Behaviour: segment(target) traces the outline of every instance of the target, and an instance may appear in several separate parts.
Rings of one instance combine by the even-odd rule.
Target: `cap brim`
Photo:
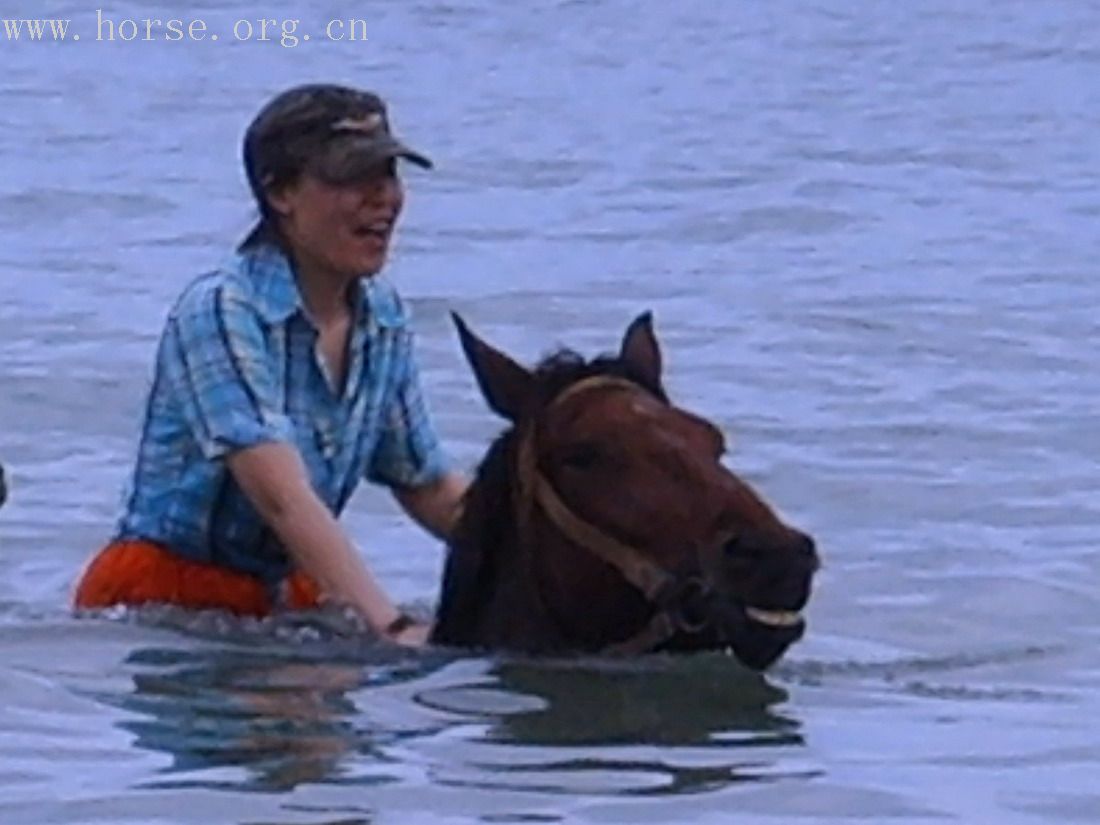
[[[370,153],[375,153],[375,157],[382,159],[397,157],[405,159],[425,169],[433,168],[433,162],[424,155],[412,149],[398,139],[391,137],[384,137],[368,141],[374,145],[366,151]]]
[[[426,156],[410,148],[406,145],[396,140],[392,140],[394,156],[403,158],[425,169],[432,169],[434,166],[433,162]]]
[[[335,184],[348,183],[376,176],[383,165],[396,158],[402,158],[429,170],[433,165],[430,159],[391,136],[368,137],[361,137],[332,144],[327,151],[312,160],[310,166],[312,172],[322,179]]]

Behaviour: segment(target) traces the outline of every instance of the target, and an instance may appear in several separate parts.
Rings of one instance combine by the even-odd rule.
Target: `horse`
[[[805,634],[804,610],[820,560],[812,536],[786,524],[753,488],[725,467],[726,438],[711,421],[671,403],[663,385],[662,355],[650,311],[630,322],[617,352],[588,360],[569,348],[556,351],[530,370],[477,336],[458,314],[451,313],[462,347],[487,406],[507,423],[480,462],[449,540],[438,607],[430,641],[437,645],[538,655],[611,654],[728,650],[752,670],[765,670]]]

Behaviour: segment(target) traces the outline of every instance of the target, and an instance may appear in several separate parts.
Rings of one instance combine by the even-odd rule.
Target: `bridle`
[[[537,506],[555,528],[570,541],[613,567],[655,607],[655,613],[646,625],[635,635],[605,648],[604,653],[631,654],[651,651],[680,631],[697,634],[711,622],[704,609],[701,616],[699,606],[705,604],[713,591],[705,575],[698,572],[677,575],[650,560],[637,548],[625,543],[578,515],[565,504],[553,486],[538,469],[535,428],[533,421],[521,432],[517,452],[519,490],[516,505],[521,534],[529,528],[534,510]],[[573,384],[549,402],[547,410],[585,391],[602,388],[644,392],[640,386],[628,379],[611,376],[593,376]]]

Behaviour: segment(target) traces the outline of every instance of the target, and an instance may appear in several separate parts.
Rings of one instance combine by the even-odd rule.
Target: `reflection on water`
[[[211,656],[162,672],[134,674],[134,693],[122,699],[122,706],[142,713],[146,718],[121,724],[137,735],[136,746],[169,753],[174,759],[167,773],[190,773],[212,768],[231,767],[243,769],[250,776],[239,785],[264,790],[290,789],[302,783],[337,777],[340,762],[357,744],[369,754],[374,743],[357,740],[352,724],[354,710],[345,693],[357,684],[358,670],[349,666],[286,662],[253,662],[232,656]],[[161,780],[158,786],[217,785],[216,781]],[[140,652],[130,662],[141,660]]]
[[[256,652],[233,647],[189,651],[152,648],[136,649],[124,663],[133,668],[133,692],[100,697],[105,701],[137,714],[118,725],[136,735],[135,746],[170,754],[172,762],[149,787],[214,787],[269,791],[291,789],[303,783],[342,780],[348,760],[364,760],[384,769],[355,781],[377,783],[394,779],[386,775],[383,748],[399,738],[420,731],[394,730],[363,723],[352,693],[380,682],[392,684],[411,679],[438,664],[430,658],[381,665],[318,658],[301,653]]]
[[[739,783],[814,775],[777,764],[776,751],[804,745],[797,720],[776,710],[788,697],[759,674],[742,668],[731,656],[703,655],[681,658],[650,657],[629,662],[591,660],[499,661],[492,668],[493,683],[476,688],[457,686],[419,694],[418,700],[437,708],[484,716],[489,722],[482,733],[482,741],[501,746],[501,754],[488,753],[473,766],[447,772],[440,780],[453,786],[486,789],[521,789],[546,793],[606,793],[663,796],[700,793]],[[511,712],[493,713],[493,706],[512,705]]]
[[[775,751],[804,745],[798,721],[781,709],[787,693],[727,656],[651,657],[637,661],[472,659],[438,651],[411,653],[373,645],[351,655],[346,647],[316,643],[309,649],[291,646],[275,651],[230,644],[187,650],[149,646],[134,650],[123,663],[132,674],[133,691],[96,697],[129,712],[117,725],[135,735],[134,746],[170,755],[171,762],[142,787],[287,791],[308,783],[379,785],[407,779],[411,751],[421,751],[424,766],[441,787],[502,788],[566,793],[685,794],[712,790],[726,785],[802,775],[775,765]]]
[[[796,722],[775,712],[773,707],[787,700],[786,692],[770,684],[762,675],[742,668],[731,656],[700,656],[680,660],[654,657],[638,662],[599,661],[501,662],[492,670],[500,685],[512,693],[541,699],[540,707],[502,717],[488,734],[493,741],[553,746],[625,744],[707,745],[716,734],[738,734],[738,744],[800,744]]]

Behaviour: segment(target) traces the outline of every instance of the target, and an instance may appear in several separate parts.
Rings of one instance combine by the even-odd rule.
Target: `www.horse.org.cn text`
[[[337,42],[363,42],[367,40],[367,22],[356,18],[334,19],[306,28],[300,18],[240,18],[215,24],[201,18],[124,17],[108,15],[97,9],[94,20],[82,21],[71,18],[0,18],[3,35],[2,43],[79,41],[114,42],[273,42],[285,48],[293,48],[310,40]]]

